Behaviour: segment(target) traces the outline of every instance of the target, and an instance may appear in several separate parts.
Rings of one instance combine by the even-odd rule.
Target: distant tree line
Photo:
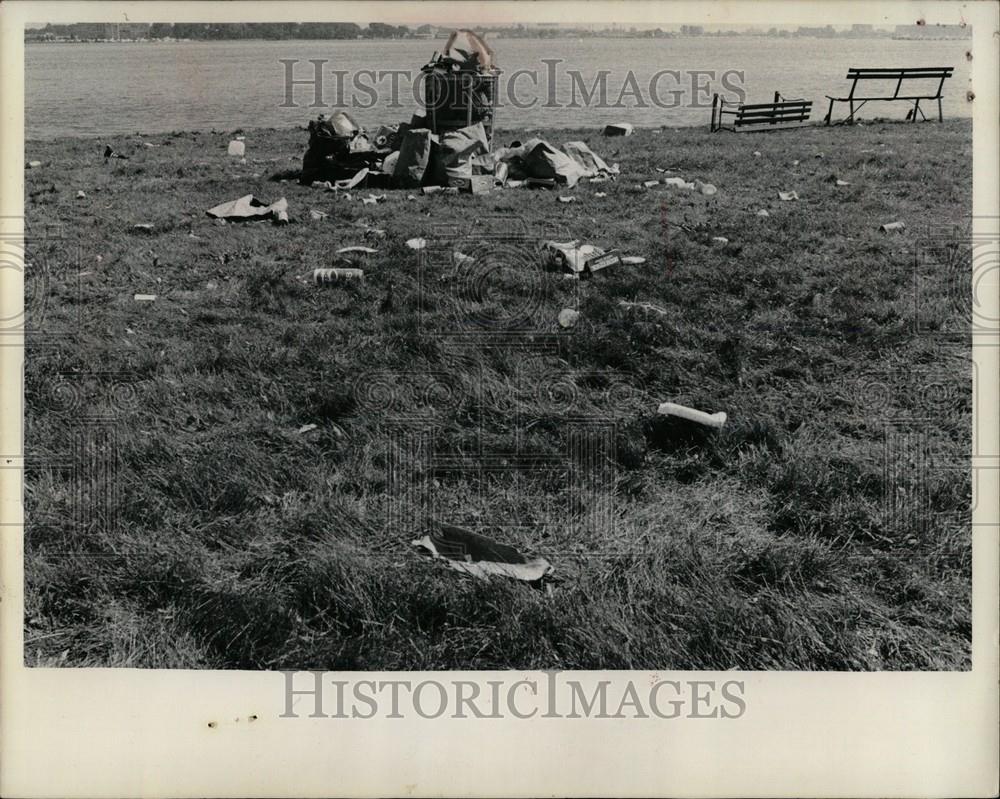
[[[49,39],[94,39],[117,38],[217,40],[355,39],[362,38],[390,39],[432,35],[435,31],[428,24],[413,31],[405,25],[398,26],[381,23],[371,23],[365,27],[349,22],[323,23],[165,23],[116,25],[106,23],[48,24],[43,28],[26,30],[26,38]]]

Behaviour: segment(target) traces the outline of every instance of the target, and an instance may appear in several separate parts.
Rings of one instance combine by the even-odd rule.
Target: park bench
[[[907,120],[916,121],[917,112],[926,120],[927,118],[919,106],[921,100],[937,100],[939,115],[939,121],[943,121],[941,102],[944,81],[952,75],[954,67],[922,67],[920,68],[850,68],[847,74],[847,80],[853,80],[850,91],[846,97],[827,97],[830,101],[829,109],[824,121],[829,125],[831,121],[834,102],[845,102],[849,104],[850,112],[844,123],[853,122],[856,112],[869,101],[903,101],[912,102],[914,107],[907,115]],[[871,96],[857,96],[856,92],[859,81],[895,81],[895,86],[890,96],[887,89],[884,93]],[[923,93],[911,88],[911,81],[937,81],[935,89],[925,89]],[[907,94],[902,94],[905,80],[907,83]]]
[[[758,126],[769,129],[780,126],[787,128],[793,123],[806,123],[811,115],[812,100],[782,98],[779,92],[775,92],[773,102],[754,104],[731,103],[721,99],[717,93],[713,98],[711,128],[712,133],[723,129],[736,130],[750,126]],[[731,127],[725,127],[723,116],[733,116]]]

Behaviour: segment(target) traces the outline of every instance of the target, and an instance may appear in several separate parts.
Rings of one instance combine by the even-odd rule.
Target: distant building
[[[931,25],[923,24],[921,25],[897,25],[892,38],[897,39],[917,40],[954,39],[965,39],[971,37],[971,27],[962,25]]]
[[[809,37],[832,38],[836,36],[836,32],[831,24],[823,27],[814,27],[800,26],[795,33],[796,36]]]

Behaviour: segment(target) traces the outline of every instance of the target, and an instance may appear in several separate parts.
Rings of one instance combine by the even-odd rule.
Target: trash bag
[[[361,127],[345,111],[339,111],[328,117],[322,114],[317,120],[311,120],[308,127],[310,135],[309,146],[304,156],[300,183],[307,185],[317,180],[342,180],[355,174],[362,168],[372,166],[378,155]]]
[[[582,141],[567,142],[563,147],[563,151],[582,168],[588,172],[588,176],[593,177],[603,172],[611,175],[614,171],[602,158],[595,153]]]
[[[527,177],[549,179],[553,179],[558,183],[570,187],[574,187],[580,178],[586,175],[586,170],[565,153],[555,148],[546,141],[539,139],[532,139],[521,147],[523,154],[521,158]]]
[[[408,130],[403,139],[393,173],[400,186],[404,188],[416,188],[423,184],[430,164],[432,147],[437,145],[437,138],[426,128]]]
[[[439,137],[438,147],[434,149],[434,167],[433,172],[434,182],[443,185],[457,185],[449,181],[452,171],[460,168],[462,177],[469,177],[473,174],[471,160],[488,152],[489,146],[486,131],[481,122],[474,125],[445,133]]]

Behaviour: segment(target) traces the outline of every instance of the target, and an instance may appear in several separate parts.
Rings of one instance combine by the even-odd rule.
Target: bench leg
[[[829,105],[829,109],[824,121],[826,125],[830,125],[832,117],[832,110],[834,101],[835,100],[831,99]]]
[[[938,97],[937,99],[939,110],[939,122],[943,122],[942,101],[941,97]]]
[[[855,112],[853,99],[850,102],[850,111],[848,119],[853,125],[854,119],[854,114]]]
[[[916,118],[919,111],[919,100],[920,99],[916,100],[914,105],[912,121],[916,123]]]

